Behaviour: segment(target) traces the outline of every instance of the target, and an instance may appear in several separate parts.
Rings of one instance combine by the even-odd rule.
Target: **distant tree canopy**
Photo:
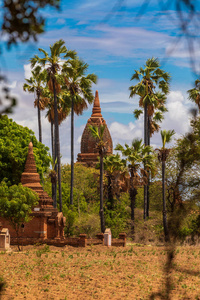
[[[48,147],[45,147],[42,143],[38,142],[35,136],[33,131],[32,131],[26,127],[19,125],[11,119],[10,119],[5,115],[0,117],[0,182],[4,179],[8,182],[9,185],[18,184],[21,179],[21,175],[24,170],[26,160],[28,152],[28,145],[31,140],[33,144],[33,149],[36,162],[37,169],[41,177],[48,167],[50,162],[50,158],[48,154]]]

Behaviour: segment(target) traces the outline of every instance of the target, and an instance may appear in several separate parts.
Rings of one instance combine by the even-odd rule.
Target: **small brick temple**
[[[27,187],[31,189],[36,192],[39,196],[39,201],[37,206],[33,208],[31,215],[33,217],[31,221],[25,224],[23,231],[23,238],[29,238],[47,240],[45,239],[63,238],[64,236],[65,216],[64,218],[62,212],[58,212],[57,208],[53,208],[53,201],[43,189],[40,183],[40,177],[37,171],[34,157],[33,152],[33,145],[31,141],[29,144],[27,160],[26,159],[25,169],[22,174],[21,181],[22,185]],[[2,226],[8,228],[9,228],[11,239],[16,237],[16,233],[9,223],[5,220],[1,218]]]
[[[92,166],[96,164],[98,161],[98,157],[99,155],[96,146],[97,141],[96,140],[92,135],[92,134],[89,128],[89,125],[97,125],[98,127],[101,125],[105,125],[105,128],[103,138],[104,141],[106,146],[106,154],[110,156],[113,152],[113,148],[112,139],[106,123],[106,122],[102,116],[98,92],[96,90],[92,113],[91,117],[88,120],[84,130],[83,133],[81,140],[81,153],[79,153],[77,158],[77,162],[84,164],[88,166]]]

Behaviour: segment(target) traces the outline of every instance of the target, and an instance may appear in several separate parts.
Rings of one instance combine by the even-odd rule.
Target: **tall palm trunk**
[[[54,127],[53,120],[51,120],[51,140],[52,152],[52,156],[55,163],[55,146],[54,131]]]
[[[38,106],[37,104],[38,112],[38,123],[39,137],[39,142],[43,143],[42,142],[42,136],[41,121],[41,112],[39,106],[40,98],[39,94],[37,95],[38,101]]]
[[[135,221],[135,205],[137,193],[137,189],[133,187],[129,189],[130,204],[131,210],[131,233],[134,234],[135,232],[134,219]]]
[[[112,185],[112,175],[108,175],[107,177],[108,183],[107,190],[108,188],[108,195],[109,207],[107,207],[111,210],[113,210],[114,206],[113,190]]]
[[[147,105],[145,102],[144,111],[144,143],[146,147],[148,144],[148,116]]]
[[[131,187],[129,191],[129,195],[131,202],[131,220],[134,220],[135,219],[135,215],[134,213],[135,209],[135,205],[137,193],[137,189],[133,187],[132,188]]]
[[[150,172],[148,169],[147,173],[148,175],[147,190],[147,206],[146,217],[149,217],[149,203],[150,205],[149,193],[150,177]],[[151,117],[147,116],[148,120],[148,124],[147,135],[147,145],[150,146],[150,118]]]
[[[164,229],[165,241],[168,242],[169,240],[169,236],[167,220],[166,202],[165,193],[165,160],[163,160],[162,163],[162,189],[163,205],[163,225]]]
[[[74,175],[74,98],[72,95],[72,99],[71,114],[71,181],[70,198],[70,205],[73,205],[73,191]]]
[[[130,170],[130,175],[131,173],[130,179],[130,183],[129,196],[130,200],[131,214],[131,221],[132,219],[131,226],[131,231],[133,235],[134,233],[134,228],[135,230],[134,226],[135,212],[135,205],[137,193],[137,189],[135,188],[133,184],[134,172],[133,170]]]
[[[100,154],[100,214],[101,228],[101,232],[104,233],[105,231],[105,223],[104,219],[103,202],[103,154]]]
[[[53,87],[54,95],[54,103],[55,127],[55,157],[57,158],[58,172],[58,179],[59,197],[59,204],[60,212],[62,212],[62,198],[61,181],[61,168],[60,153],[60,149],[59,132],[58,118],[57,101],[57,97],[56,93],[55,84],[54,78],[52,78]]]
[[[144,143],[146,147],[148,144],[148,118],[147,105],[145,102],[144,111]],[[148,189],[148,185],[144,185],[144,211],[143,218],[146,219],[147,215],[147,201]],[[146,169],[144,165],[144,170]]]
[[[52,181],[52,193],[53,205],[55,209],[57,206],[57,195],[56,191],[57,189],[57,185],[56,174],[55,177]],[[55,169],[55,159],[56,161],[55,154],[55,149],[54,132],[54,127],[53,120],[51,120],[51,140],[52,150],[52,154],[54,166]]]

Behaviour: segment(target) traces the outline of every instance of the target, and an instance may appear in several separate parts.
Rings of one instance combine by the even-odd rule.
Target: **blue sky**
[[[138,16],[143,1],[115,1],[94,0],[82,1],[61,1],[61,12],[54,9],[46,9],[43,13],[46,19],[46,32],[39,37],[38,43],[31,43],[13,48],[8,52],[4,46],[0,62],[2,68],[9,78],[12,91],[18,98],[18,105],[11,117],[17,122],[32,129],[38,137],[37,120],[37,111],[33,107],[34,95],[25,93],[22,88],[25,78],[31,77],[29,59],[39,53],[37,48],[43,48],[48,51],[49,45],[61,38],[65,41],[67,48],[76,50],[81,58],[89,64],[89,72],[98,75],[98,82],[93,87],[93,91],[98,90],[103,115],[110,130],[114,146],[118,143],[130,143],[134,137],[143,137],[143,117],[136,121],[133,116],[133,110],[138,107],[138,98],[129,99],[128,87],[134,83],[129,80],[134,71],[144,65],[145,61],[152,56],[158,57],[164,70],[170,72],[171,76],[170,92],[167,101],[168,112],[161,126],[164,129],[175,129],[177,138],[189,130],[189,118],[188,111],[193,105],[187,98],[187,90],[192,88],[195,78],[190,65],[187,41],[182,37],[179,27],[179,21],[172,5],[163,11],[159,5],[160,1],[151,0],[142,15]],[[70,161],[70,118],[63,122],[60,129],[62,161],[66,163]],[[75,156],[80,150],[80,140],[85,125],[91,114],[92,106],[82,116],[75,118]],[[44,117],[42,121],[43,135],[43,142],[50,147],[50,126]],[[155,134],[152,139],[152,145],[157,148],[160,144],[160,134]],[[197,60],[200,55],[197,41],[195,41],[195,53]],[[195,35],[200,35],[191,23],[189,30]],[[179,36],[179,41],[172,52]]]

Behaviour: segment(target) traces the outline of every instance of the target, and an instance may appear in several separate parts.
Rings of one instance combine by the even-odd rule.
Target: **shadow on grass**
[[[6,283],[3,278],[4,277],[0,276],[0,298],[1,300],[2,293],[5,287]]]
[[[198,276],[200,273],[199,271],[190,270],[178,267],[174,264],[176,245],[178,238],[179,240],[179,235],[178,233],[185,216],[188,212],[188,209],[186,209],[182,206],[181,206],[177,209],[176,209],[169,219],[169,223],[170,241],[166,243],[167,259],[164,269],[165,279],[165,284],[164,288],[157,292],[150,295],[149,300],[159,299],[166,300],[174,300],[171,296],[171,291],[175,288],[173,280],[172,272],[173,270],[194,276]],[[185,299],[190,299],[190,297],[186,294],[185,293],[184,298]]]

